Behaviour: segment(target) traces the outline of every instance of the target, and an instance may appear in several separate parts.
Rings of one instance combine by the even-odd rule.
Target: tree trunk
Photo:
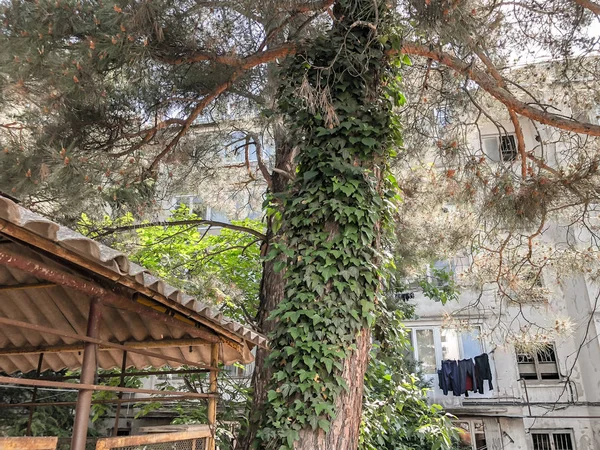
[[[295,449],[300,450],[355,450],[358,442],[362,414],[363,392],[364,378],[368,363],[368,358],[371,345],[371,334],[369,329],[363,329],[357,340],[357,348],[345,361],[342,375],[348,386],[348,391],[342,393],[336,401],[336,417],[332,422],[330,430],[327,434],[320,429],[316,432],[306,428],[300,432],[300,439],[296,442]]]
[[[294,181],[283,185],[277,200],[281,202],[283,227],[278,247],[281,260],[265,264],[266,276],[263,280],[261,311],[266,330],[272,330],[269,368],[258,369],[255,375],[254,424],[261,424],[256,434],[259,448],[267,450],[354,450],[358,447],[362,408],[364,379],[370,350],[370,328],[375,320],[383,266],[380,249],[382,227],[390,218],[389,204],[392,194],[387,169],[395,129],[391,121],[391,96],[383,88],[397,79],[387,60],[384,36],[378,36],[379,27],[386,29],[382,20],[390,18],[385,4],[368,0],[337,0],[334,9],[334,27],[290,61],[283,75],[278,106],[288,119],[293,141],[298,148],[297,168]],[[285,282],[273,272],[274,264],[285,261]],[[270,322],[266,316],[274,306],[277,320]],[[247,445],[253,440],[253,429],[243,442]],[[265,360],[262,354],[257,365]]]
[[[248,427],[239,438],[236,445],[236,450],[250,450],[256,438],[256,433],[260,427],[263,408],[267,398],[268,384],[273,374],[273,368],[265,363],[269,351],[262,348],[257,348],[255,360],[255,368],[252,379],[253,398],[249,414],[249,422]],[[276,260],[264,261],[260,290],[260,302],[257,315],[257,325],[261,333],[269,335],[274,329],[278,321],[268,320],[272,312],[284,298],[284,271],[276,272],[274,267],[276,262],[282,260],[282,255]],[[275,125],[275,144],[276,154],[275,167],[288,173],[293,173],[294,168],[293,155],[293,149],[287,140],[287,130],[281,125]],[[266,239],[262,251],[264,255],[268,254],[271,245],[282,234],[282,228],[273,233],[273,217],[267,217],[267,224]],[[279,193],[285,190],[289,180],[280,173],[274,171],[271,175],[271,193]]]

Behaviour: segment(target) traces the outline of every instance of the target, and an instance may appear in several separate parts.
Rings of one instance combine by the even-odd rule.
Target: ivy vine
[[[286,283],[285,299],[273,313],[273,319],[282,322],[271,337],[272,350],[269,362],[276,368],[269,391],[265,422],[258,436],[263,448],[292,449],[301,429],[310,427],[328,432],[335,415],[336,398],[348,387],[341,374],[345,360],[354,348],[357,334],[374,323],[385,262],[381,244],[397,195],[397,184],[388,169],[388,163],[400,141],[400,125],[392,109],[405,101],[398,88],[400,60],[391,61],[389,55],[400,47],[396,33],[389,32],[390,14],[384,3],[370,0],[339,0],[334,9],[336,19],[330,33],[319,38],[292,59],[284,70],[279,106],[287,118],[298,148],[296,177],[287,192],[270,200],[281,206],[281,222],[285,224],[284,236],[269,256],[285,253]]]

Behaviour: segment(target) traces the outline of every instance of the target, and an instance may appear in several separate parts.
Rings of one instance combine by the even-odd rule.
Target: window
[[[228,375],[233,378],[251,378],[253,374],[255,366],[255,362],[245,365],[238,363],[223,366],[223,371]]]
[[[457,429],[460,441],[458,447],[461,450],[487,450],[487,443],[485,437],[485,430],[483,421],[479,420],[462,420],[453,423]]]
[[[449,285],[449,281],[454,277],[455,270],[455,266],[454,261],[448,260],[436,260],[432,265],[427,267],[427,281],[431,284],[437,287],[444,287]]]
[[[515,135],[501,135],[500,138],[500,143],[499,147],[502,161],[510,162],[515,160],[517,155],[517,148],[515,139]]]
[[[531,434],[534,450],[574,450],[571,431],[549,431],[545,432],[537,431],[532,431]]]
[[[257,147],[249,136],[242,132],[233,132],[231,135],[231,141],[225,146],[224,155],[226,159],[232,162],[245,163],[246,161],[246,148],[248,152],[248,162],[257,162]]]
[[[449,107],[445,106],[444,107],[436,108],[434,111],[436,123],[438,127],[442,128],[447,127],[450,123]]]
[[[469,331],[462,331],[437,326],[433,327],[413,327],[410,331],[410,338],[413,349],[414,359],[420,362],[421,366],[421,370],[424,375],[436,375],[442,360],[449,359],[453,359],[457,360],[461,359],[472,358],[483,353],[483,347],[479,337],[479,329],[475,328]]]
[[[527,380],[553,380],[560,379],[555,349],[553,345],[550,344],[534,352],[517,352],[517,361],[520,378]]]
[[[516,139],[514,134],[503,134],[499,136],[482,137],[483,149],[486,154],[491,160],[496,161],[513,162],[517,157],[517,152]]]

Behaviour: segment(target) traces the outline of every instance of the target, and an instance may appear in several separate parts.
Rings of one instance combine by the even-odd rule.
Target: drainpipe
[[[520,378],[516,381],[522,381],[523,383],[525,393],[529,416],[530,417],[532,416],[531,407],[528,394],[527,384],[525,379],[524,378]]]
[[[496,418],[500,434],[500,438],[501,448],[503,450],[505,449],[504,442],[504,433],[502,429],[501,423],[499,418]]]

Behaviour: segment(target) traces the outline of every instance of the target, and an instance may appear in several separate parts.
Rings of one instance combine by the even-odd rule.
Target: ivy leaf
[[[373,138],[369,137],[365,137],[367,138],[362,138],[361,141],[364,145],[371,147],[375,146],[377,144],[377,140]]]
[[[271,402],[275,400],[277,398],[278,394],[275,390],[270,390],[268,393],[268,401]]]
[[[329,404],[324,402],[321,402],[315,405],[315,414],[318,416],[322,414],[323,412],[329,408]]]
[[[309,370],[312,370],[316,361],[314,357],[308,356],[304,356],[303,359],[304,363],[308,366]]]
[[[324,419],[321,419],[318,421],[318,425],[321,429],[327,433],[328,432],[329,432],[330,427],[330,423],[329,421]]]
[[[318,175],[319,172],[315,171],[308,171],[304,173],[304,182],[306,183]]]

